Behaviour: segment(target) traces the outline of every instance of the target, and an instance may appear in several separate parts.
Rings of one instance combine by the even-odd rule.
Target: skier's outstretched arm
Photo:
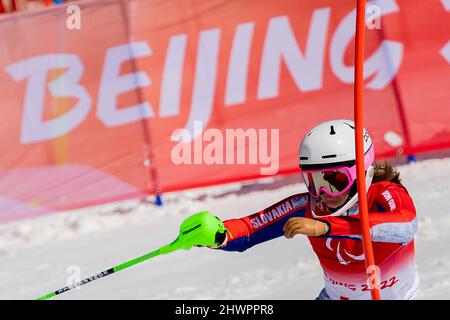
[[[226,240],[220,248],[226,251],[244,251],[253,246],[284,235],[283,226],[289,218],[296,217],[304,217],[309,201],[309,194],[297,194],[289,197],[251,215],[236,219],[224,220],[225,227],[228,231]]]

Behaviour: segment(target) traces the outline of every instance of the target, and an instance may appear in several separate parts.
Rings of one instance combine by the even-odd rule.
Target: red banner
[[[0,123],[0,221],[3,221],[154,193],[158,186],[164,192],[297,171],[297,148],[304,134],[318,122],[330,119],[353,117],[353,72],[355,13],[354,1],[261,0],[215,1],[104,0],[76,2],[61,6],[0,17],[0,82],[1,86]],[[365,123],[374,141],[377,157],[383,157],[446,148],[450,146],[449,71],[450,51],[448,2],[435,0],[381,0],[368,4],[365,73]]]

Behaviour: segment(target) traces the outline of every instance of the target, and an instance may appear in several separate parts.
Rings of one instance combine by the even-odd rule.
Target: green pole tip
[[[50,293],[44,296],[42,296],[36,299],[37,300],[46,300],[55,296],[55,293]]]

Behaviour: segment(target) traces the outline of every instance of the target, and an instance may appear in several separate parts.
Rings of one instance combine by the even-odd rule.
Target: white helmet
[[[313,128],[304,138],[300,146],[299,155],[299,162],[305,182],[312,197],[313,201],[319,199],[320,193],[323,192],[333,196],[341,195],[349,190],[353,185],[356,179],[355,131],[354,121],[342,119],[324,122]],[[363,130],[365,159],[364,159],[366,174],[366,188],[368,189],[372,181],[373,174],[374,150],[371,138],[365,129]],[[357,193],[355,192],[345,204],[331,215],[341,215],[357,202]]]

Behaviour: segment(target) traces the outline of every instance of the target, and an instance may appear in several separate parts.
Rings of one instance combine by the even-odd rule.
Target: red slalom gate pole
[[[11,0],[11,8],[13,12],[17,11],[17,5],[16,0]]]
[[[380,296],[378,268],[375,264],[370,232],[370,227],[368,215],[368,204],[366,192],[365,178],[364,155],[363,124],[363,100],[364,80],[363,76],[364,58],[365,28],[365,16],[366,0],[357,0],[356,23],[355,50],[355,75],[354,98],[355,137],[357,177],[357,187],[363,247],[369,286],[373,300],[381,300]]]

